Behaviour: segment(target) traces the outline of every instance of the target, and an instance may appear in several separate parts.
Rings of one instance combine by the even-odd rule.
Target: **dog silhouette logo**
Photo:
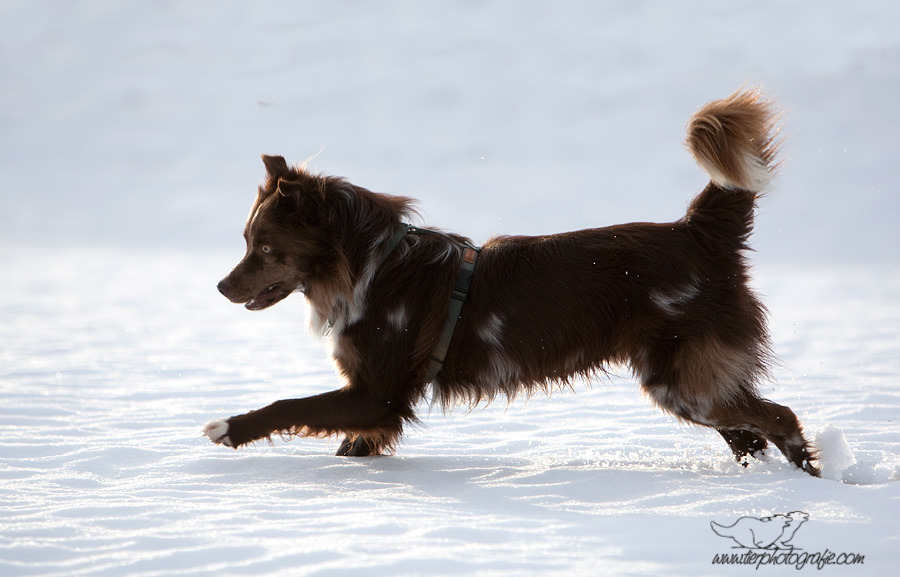
[[[776,514],[768,517],[756,518],[747,516],[739,518],[733,525],[724,525],[711,521],[711,529],[719,536],[732,539],[741,548],[774,550],[783,549],[792,551],[795,547],[791,542],[800,526],[809,519],[809,514],[799,511],[795,511],[787,514]]]

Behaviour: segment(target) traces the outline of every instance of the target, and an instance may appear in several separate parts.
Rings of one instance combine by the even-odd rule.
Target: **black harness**
[[[441,237],[463,247],[463,258],[455,284],[451,292],[447,318],[431,355],[425,381],[431,383],[443,367],[447,352],[463,305],[468,295],[469,289],[474,273],[475,265],[481,248],[456,239],[451,236],[439,231],[421,228],[407,224],[402,224],[390,239],[378,264],[379,268],[407,235],[412,234],[423,234]]]

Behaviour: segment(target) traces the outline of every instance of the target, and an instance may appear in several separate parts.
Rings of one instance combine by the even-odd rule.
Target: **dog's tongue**
[[[280,300],[284,297],[281,293],[281,283],[277,283],[272,285],[260,293],[252,300],[245,304],[245,308],[252,311],[257,311],[268,307]]]

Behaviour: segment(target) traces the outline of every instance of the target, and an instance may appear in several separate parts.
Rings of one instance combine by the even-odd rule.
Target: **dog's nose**
[[[217,284],[217,288],[221,294],[227,298],[227,294],[230,288],[227,278],[222,280]]]

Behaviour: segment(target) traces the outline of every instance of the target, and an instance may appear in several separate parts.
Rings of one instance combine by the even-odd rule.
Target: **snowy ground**
[[[411,431],[395,457],[368,459],[333,458],[334,442],[307,440],[259,444],[234,453],[199,436],[206,419],[238,413],[286,397],[333,389],[336,379],[319,343],[305,335],[303,299],[295,297],[264,313],[252,314],[214,294],[214,282],[229,260],[216,252],[194,260],[185,255],[74,251],[55,256],[25,250],[5,262],[0,318],[3,407],[0,411],[0,575],[346,575],[351,568],[364,575],[450,574],[473,575],[719,574],[711,559],[734,545],[710,532],[710,520],[729,525],[741,517],[805,511],[811,518],[795,539],[804,550],[865,554],[865,565],[845,574],[889,575],[897,561],[900,487],[897,380],[900,337],[900,275],[883,276],[868,269],[769,270],[760,285],[772,309],[776,342],[786,362],[768,396],[795,409],[812,433],[838,427],[852,454],[842,455],[839,435],[823,445],[830,480],[816,480],[789,467],[780,455],[744,470],[732,463],[725,444],[713,432],[681,427],[652,408],[628,379],[601,381],[560,394],[444,416],[423,406],[423,427]]]
[[[864,554],[864,565],[821,567],[827,574],[894,575],[900,558],[900,245],[895,96],[900,86],[900,4],[863,2],[825,8],[821,3],[571,3],[472,2],[190,3],[8,1],[0,3],[0,507],[0,575],[722,575],[754,572],[752,566],[713,566],[714,555],[741,551],[709,525],[800,510],[810,515],[793,540],[802,551]],[[411,430],[394,458],[337,459],[334,441],[297,440],[230,451],[199,436],[203,423],[285,398],[330,390],[337,383],[321,343],[309,337],[300,295],[255,315],[225,301],[213,287],[241,255],[240,228],[263,168],[257,156],[264,151],[300,160],[321,151],[314,165],[372,188],[419,197],[428,221],[482,239],[494,232],[539,233],[632,220],[675,219],[704,180],[680,145],[686,118],[703,101],[726,94],[748,79],[767,84],[788,110],[789,158],[772,194],[762,202],[755,244],[756,284],[769,307],[780,365],[766,395],[793,408],[822,448],[827,479],[813,479],[789,467],[779,455],[744,470],[731,462],[726,446],[713,432],[679,426],[643,400],[626,374],[556,394],[445,415],[422,406],[422,427]],[[760,566],[758,573],[795,572],[791,567]]]

